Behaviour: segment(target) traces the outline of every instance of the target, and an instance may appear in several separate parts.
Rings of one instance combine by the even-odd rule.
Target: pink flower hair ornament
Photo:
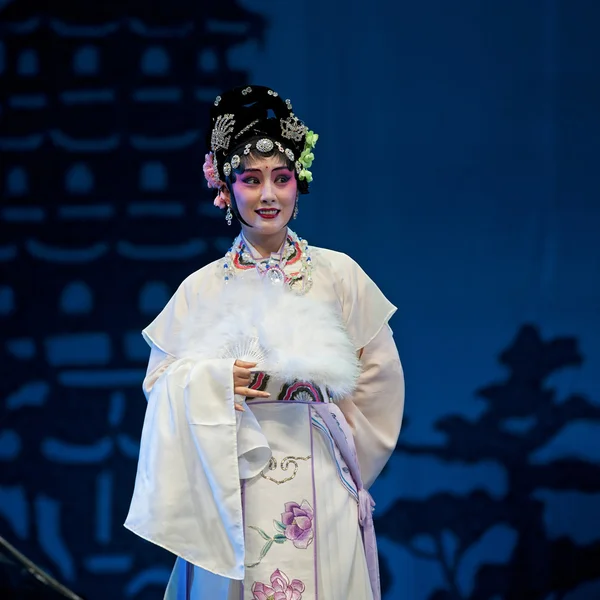
[[[219,190],[213,202],[215,206],[221,209],[225,209],[227,206],[226,200],[222,190],[225,188],[225,183],[218,178],[217,171],[215,167],[214,155],[212,151],[205,155],[205,161],[203,167],[203,172],[209,188]]]

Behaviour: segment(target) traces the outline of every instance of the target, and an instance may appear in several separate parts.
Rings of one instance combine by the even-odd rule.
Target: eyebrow
[[[261,169],[257,168],[247,168],[245,169],[244,169],[243,173],[250,172],[262,172]],[[290,170],[286,165],[278,167],[272,169],[272,173],[273,172],[280,170]]]

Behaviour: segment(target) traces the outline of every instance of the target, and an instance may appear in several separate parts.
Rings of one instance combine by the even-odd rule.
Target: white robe
[[[308,405],[280,402],[260,407],[250,400],[246,414],[235,413],[231,370],[236,356],[222,352],[222,346],[234,346],[238,337],[257,340],[269,351],[264,360],[272,391],[295,380],[310,381],[338,406],[351,429],[364,485],[369,487],[385,464],[396,443],[402,417],[404,393],[402,369],[387,321],[395,310],[367,275],[345,254],[312,247],[314,285],[306,297],[274,296],[255,271],[244,271],[240,288],[230,284],[226,295],[218,261],[210,264],[187,278],[161,313],[143,333],[152,350],[144,387],[149,403],[143,433],[135,492],[126,526],[141,536],[174,552],[179,558],[165,597],[178,598],[185,586],[191,599],[261,598],[251,592],[259,578],[268,587],[267,571],[282,564],[303,574],[282,573],[298,598],[340,600],[350,597],[369,600],[373,597],[359,528],[357,501],[341,470],[345,465],[318,422],[290,437],[290,427]],[[280,511],[284,496],[274,499],[279,488],[289,490],[312,489],[314,515],[314,569],[287,539],[271,545],[259,567],[267,570],[257,579],[251,572],[257,528],[244,523],[244,515],[272,522],[271,513]],[[281,458],[289,445],[310,453],[312,482],[306,479],[308,470],[297,466],[298,477],[284,486],[268,484],[267,466],[272,456]],[[251,490],[252,505],[243,505],[241,486]]]

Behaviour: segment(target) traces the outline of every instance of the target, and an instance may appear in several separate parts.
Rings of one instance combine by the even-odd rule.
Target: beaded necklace
[[[241,270],[255,269],[262,277],[266,277],[271,284],[275,286],[287,285],[293,292],[299,295],[305,294],[312,288],[312,262],[307,242],[288,229],[285,242],[279,253],[272,254],[267,258],[255,258],[241,232],[222,260],[223,277],[226,284],[237,276],[236,271]],[[300,261],[300,267],[298,271],[286,275],[285,268]]]

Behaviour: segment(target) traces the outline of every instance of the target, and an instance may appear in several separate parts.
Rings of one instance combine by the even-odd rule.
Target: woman
[[[243,229],[224,258],[200,269],[185,280],[165,308],[143,333],[152,350],[144,389],[148,399],[134,494],[125,527],[179,556],[164,598],[280,600],[369,600],[380,597],[376,548],[372,523],[372,499],[366,491],[382,469],[396,443],[402,417],[404,393],[402,370],[388,321],[395,309],[356,263],[345,254],[309,246],[287,227],[298,211],[298,195],[308,193],[316,136],[293,114],[291,103],[264,86],[234,88],[216,99],[211,112],[210,147],[204,168],[209,187],[219,190],[214,204],[225,209],[228,224],[234,215]]]

